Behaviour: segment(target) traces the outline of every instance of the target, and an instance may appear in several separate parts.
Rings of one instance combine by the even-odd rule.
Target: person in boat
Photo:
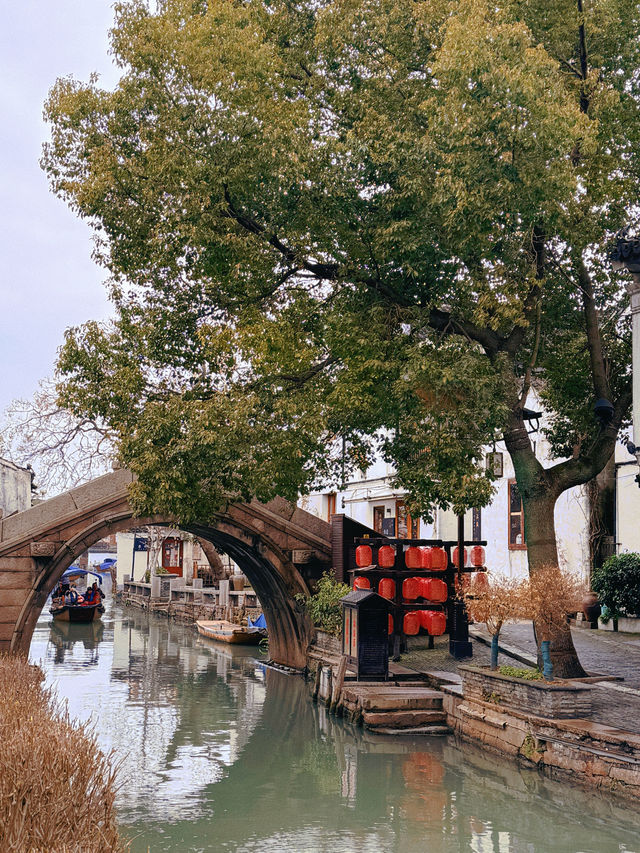
[[[87,591],[85,597],[85,603],[93,605],[94,604],[100,604],[104,597],[104,593],[102,591],[98,586],[97,582],[94,582],[91,587]]]
[[[75,605],[83,603],[84,598],[78,594],[75,584],[71,583],[68,593],[65,598],[65,604]]]

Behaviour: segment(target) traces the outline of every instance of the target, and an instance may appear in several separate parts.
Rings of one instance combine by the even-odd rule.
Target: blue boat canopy
[[[102,584],[102,578],[99,574],[95,572],[82,569],[76,566],[72,566],[64,572],[60,580],[66,580],[71,577],[76,577],[80,576],[83,577],[89,574],[95,576],[100,584]]]
[[[266,629],[266,621],[263,612],[257,620],[253,621],[248,617],[248,627],[260,628],[261,629]]]

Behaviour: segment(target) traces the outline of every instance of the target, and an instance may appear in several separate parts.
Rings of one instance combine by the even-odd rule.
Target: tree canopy
[[[290,497],[341,473],[343,447],[347,465],[363,467],[377,447],[387,455],[415,513],[428,516],[434,503],[460,510],[488,502],[493,487],[483,462],[481,445],[504,436],[515,463],[529,530],[536,523],[531,501],[588,480],[605,464],[630,405],[630,345],[624,287],[607,273],[606,246],[637,200],[640,169],[638,78],[640,22],[637,4],[622,0],[499,0],[301,0],[161,0],[152,6],[140,0],[116,3],[111,49],[123,75],[113,92],[68,78],[57,81],[45,106],[52,133],[42,159],[53,189],[96,228],[96,253],[106,268],[117,317],[110,325],[89,324],[69,331],[59,359],[61,402],[78,415],[107,424],[118,437],[120,458],[139,475],[136,498],[140,507],[171,511],[184,520],[214,510],[226,499]],[[549,438],[563,462],[543,472],[524,429],[521,411],[533,382],[553,415]],[[591,412],[596,397],[610,398],[615,408],[612,423],[598,427]]]

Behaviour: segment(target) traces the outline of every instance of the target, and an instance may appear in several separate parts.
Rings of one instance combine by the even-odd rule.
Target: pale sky
[[[107,34],[113,18],[110,0],[0,0],[0,263],[0,414],[13,398],[31,396],[41,378],[52,375],[57,351],[62,342],[64,330],[87,320],[105,318],[110,311],[103,284],[107,274],[91,261],[92,242],[89,228],[49,191],[47,180],[39,165],[41,146],[48,133],[42,117],[42,105],[56,77],[72,75],[85,81],[93,70],[99,72],[103,86],[111,88],[118,76],[108,54]]]

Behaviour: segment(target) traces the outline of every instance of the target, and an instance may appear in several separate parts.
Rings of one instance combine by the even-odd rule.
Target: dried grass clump
[[[23,657],[0,655],[0,850],[4,853],[100,853],[126,850],[117,832],[114,803],[116,789],[115,772],[111,759],[100,751],[94,735],[84,726],[70,720],[68,713],[42,684],[43,673]]]

